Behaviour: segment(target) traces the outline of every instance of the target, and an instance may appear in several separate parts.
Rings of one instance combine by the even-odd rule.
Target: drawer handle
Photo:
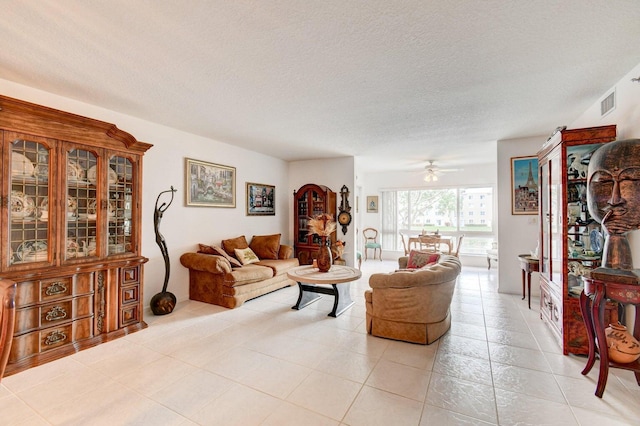
[[[45,293],[48,296],[56,295],[59,294],[64,293],[68,290],[67,289],[66,285],[62,282],[54,282],[46,288]]]
[[[67,316],[66,310],[63,307],[59,306],[53,306],[46,315],[46,320],[49,321],[54,321],[66,318]]]
[[[44,342],[45,345],[51,345],[56,344],[63,341],[67,339],[67,335],[61,331],[57,330],[52,332],[51,332],[46,338]]]

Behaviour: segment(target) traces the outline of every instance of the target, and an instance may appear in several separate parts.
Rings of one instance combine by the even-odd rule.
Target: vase
[[[609,360],[619,363],[630,363],[636,361],[640,356],[640,344],[623,324],[618,323],[616,324],[610,324],[605,330],[606,339],[608,350]]]
[[[321,245],[318,252],[317,259],[318,270],[321,272],[329,272],[332,264],[332,255],[330,246],[331,242],[330,240],[327,240],[327,237],[322,237]]]

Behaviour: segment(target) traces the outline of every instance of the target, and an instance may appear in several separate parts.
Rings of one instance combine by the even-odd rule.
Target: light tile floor
[[[172,314],[159,317],[147,316],[148,329],[3,379],[0,388],[0,424],[5,425],[335,425],[555,425],[640,425],[640,389],[631,373],[613,369],[603,398],[594,397],[598,365],[586,378],[580,374],[586,358],[563,355],[539,317],[536,299],[530,311],[518,295],[498,294],[496,270],[464,267],[451,305],[453,322],[450,332],[433,345],[424,346],[367,336],[363,295],[370,273],[396,269],[396,262],[364,261],[362,278],[351,287],[356,304],[338,319],[326,317],[333,304],[330,295],[300,311],[290,309],[297,299],[297,287],[283,289],[244,304],[240,309],[231,310],[193,301],[180,302]]]

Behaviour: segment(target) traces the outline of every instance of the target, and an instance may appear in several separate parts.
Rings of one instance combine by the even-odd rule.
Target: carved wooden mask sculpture
[[[640,139],[630,139],[608,143],[597,149],[591,158],[588,168],[587,187],[587,200],[589,212],[602,226],[605,231],[605,238],[602,262],[602,268],[618,269],[625,271],[633,270],[631,251],[627,236],[629,232],[640,228]]]

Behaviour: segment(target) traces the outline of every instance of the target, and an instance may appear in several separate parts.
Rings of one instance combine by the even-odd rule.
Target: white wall
[[[460,171],[441,173],[437,182],[424,182],[424,172],[420,169],[408,171],[373,173],[361,173],[356,177],[360,191],[360,205],[359,214],[362,218],[359,229],[363,229],[367,227],[381,229],[381,209],[376,213],[367,213],[366,208],[366,197],[378,195],[380,202],[382,190],[399,189],[444,188],[468,185],[483,185],[490,186],[496,189],[496,163],[485,164],[465,165]],[[486,256],[461,256],[463,265],[472,266],[486,266]],[[383,259],[396,259],[403,253],[396,251],[392,252],[383,251]],[[495,144],[491,144],[488,149],[495,150]],[[498,218],[494,217],[494,227],[496,227]]]
[[[144,305],[147,309],[150,298],[161,290],[164,279],[164,262],[155,240],[153,225],[153,212],[157,195],[172,185],[178,190],[175,201],[164,214],[160,229],[167,242],[171,264],[171,272],[168,290],[175,294],[179,301],[188,299],[188,271],[179,262],[180,255],[196,248],[198,243],[219,244],[222,239],[235,237],[244,234],[250,242],[252,235],[282,233],[282,242],[291,244],[289,215],[291,211],[289,203],[291,195],[287,162],[217,141],[205,138],[115,112],[23,86],[0,79],[0,92],[4,95],[47,106],[112,123],[140,140],[155,145],[144,155],[143,176],[143,192],[142,254],[150,259],[145,267],[144,286]],[[185,157],[236,167],[236,208],[185,207]],[[245,182],[263,183],[276,186],[276,216],[246,216]],[[308,174],[310,182],[316,180],[312,174]]]
[[[498,174],[497,180],[498,184],[498,209],[499,223],[498,227],[499,243],[499,272],[498,276],[499,292],[508,293],[522,293],[522,288],[521,270],[517,254],[528,254],[536,248],[539,237],[539,224],[537,215],[512,215],[511,157],[536,156],[548,136],[498,141],[497,148]],[[532,274],[532,296],[539,295],[539,279],[538,274]]]
[[[336,209],[339,209],[341,200],[340,193],[342,186],[346,185],[350,192],[349,201],[351,206],[352,222],[348,227],[346,235],[342,233],[342,229],[338,225],[337,238],[346,242],[344,258],[349,266],[355,266],[355,249],[356,245],[355,232],[357,225],[355,202],[356,198],[355,183],[355,167],[356,161],[354,157],[341,157],[324,159],[289,162],[289,207],[290,217],[288,225],[291,241],[294,237],[293,232],[294,227],[293,220],[293,191],[297,190],[304,185],[310,183],[326,186],[336,193]],[[334,216],[337,212],[331,212]]]
[[[572,123],[570,128],[579,128],[615,124],[617,127],[617,140],[630,139],[640,139],[640,82],[632,82],[631,79],[640,77],[640,63],[616,84],[602,95],[601,99],[605,97],[615,88],[616,94],[616,108],[603,117],[600,116],[600,100],[593,105]],[[631,247],[633,260],[635,268],[640,268],[640,232],[633,232],[628,235]]]

